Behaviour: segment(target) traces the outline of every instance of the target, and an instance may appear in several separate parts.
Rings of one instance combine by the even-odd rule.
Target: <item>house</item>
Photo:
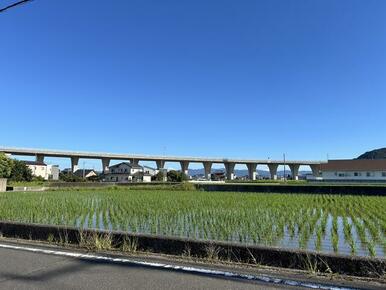
[[[156,169],[148,166],[143,166],[143,168],[144,172],[150,175],[151,176],[157,175],[156,174],[160,171]]]
[[[215,172],[211,174],[211,180],[216,181],[222,181],[226,179],[226,177],[225,172]]]
[[[72,173],[76,176],[87,179],[88,179],[99,176],[98,175],[98,174],[95,170],[91,169],[79,169]]]
[[[373,160],[369,159],[356,159],[352,160],[328,160],[328,162],[320,165],[321,177],[322,180],[331,181],[386,181],[386,160],[384,159]]]
[[[146,182],[151,180],[151,174],[147,172],[143,167],[137,164],[133,164],[128,162],[123,162],[109,167],[108,171],[104,175],[103,180],[107,182],[141,182],[145,181]]]
[[[27,166],[27,167],[31,169],[32,173],[33,176],[37,177],[41,177],[45,179],[46,180],[59,180],[59,166],[57,165],[48,165],[43,162],[33,161],[23,161]]]
[[[132,179],[133,182],[151,182],[152,175],[146,172],[142,171],[137,171],[139,172],[134,173]]]

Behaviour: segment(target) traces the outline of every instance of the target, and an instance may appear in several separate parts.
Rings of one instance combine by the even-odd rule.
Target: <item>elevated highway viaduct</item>
[[[256,180],[256,173],[257,165],[267,165],[272,179],[277,179],[277,172],[279,165],[285,165],[289,166],[292,175],[294,179],[298,179],[299,169],[300,166],[309,166],[315,178],[320,175],[320,167],[323,161],[293,160],[278,160],[238,159],[216,158],[181,156],[168,156],[146,155],[126,154],[104,153],[89,152],[67,151],[44,149],[14,148],[10,147],[0,147],[0,152],[10,155],[17,156],[34,156],[37,161],[43,162],[45,157],[68,158],[71,160],[71,167],[73,172],[78,169],[79,159],[97,159],[101,160],[103,172],[107,171],[111,160],[127,160],[137,165],[141,161],[152,161],[156,163],[157,169],[165,168],[165,162],[175,162],[180,163],[181,171],[188,175],[188,168],[191,163],[199,163],[203,164],[206,178],[210,179],[211,170],[213,164],[224,164],[226,172],[227,179],[231,180],[234,179],[234,170],[236,164],[245,164],[248,170],[250,180]]]

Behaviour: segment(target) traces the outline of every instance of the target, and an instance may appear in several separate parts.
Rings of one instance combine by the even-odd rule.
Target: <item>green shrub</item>
[[[33,178],[32,171],[26,164],[25,162],[18,160],[13,160],[12,162],[12,166],[11,170],[10,179],[12,181],[20,182],[25,181],[27,182],[32,181]]]
[[[9,158],[3,153],[0,153],[0,178],[9,178],[11,174],[13,161]]]

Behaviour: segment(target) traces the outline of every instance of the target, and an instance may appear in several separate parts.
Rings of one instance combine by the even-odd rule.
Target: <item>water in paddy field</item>
[[[209,231],[204,231],[199,229],[199,225],[193,225],[185,219],[180,217],[178,220],[183,226],[183,230],[179,232],[173,228],[167,227],[162,228],[160,219],[156,219],[155,226],[149,223],[141,224],[136,217],[132,222],[125,225],[113,223],[108,211],[104,212],[94,213],[83,218],[83,225],[80,216],[76,221],[76,226],[82,228],[95,228],[103,230],[121,230],[131,232],[150,234],[157,234],[198,239],[217,240],[222,240],[239,243],[272,246],[293,249],[299,249],[324,252],[325,253],[335,253],[348,255],[367,256],[371,256],[370,247],[375,257],[386,257],[385,233],[379,233],[379,238],[374,240],[369,230],[365,228],[365,235],[360,237],[355,224],[351,218],[347,216],[347,222],[351,227],[351,236],[352,242],[346,240],[344,229],[344,219],[341,215],[337,217],[337,236],[336,249],[334,250],[332,233],[333,227],[333,216],[328,214],[327,220],[324,232],[320,240],[320,247],[317,246],[317,228],[321,222],[320,218],[304,243],[301,239],[297,224],[292,235],[287,224],[284,226],[282,234],[267,240],[262,239],[254,243],[252,235],[241,237],[239,233],[235,232],[226,239],[219,239]],[[359,226],[364,224],[363,220],[358,220]]]
[[[348,218],[348,223],[352,226],[351,231],[351,235],[355,250],[354,254],[352,251],[352,247],[349,242],[345,240],[343,219],[340,215],[337,219],[338,227],[338,236],[337,251],[336,253],[348,255],[366,256],[370,256],[369,245],[361,241],[351,218]],[[333,222],[333,218],[330,214],[327,220],[326,229],[320,244],[320,249],[317,249],[316,243],[317,239],[317,235],[314,231],[310,237],[305,248],[302,249],[330,253],[335,253],[334,251],[331,232]],[[287,228],[283,239],[278,242],[277,246],[286,248],[297,249],[302,248],[299,242],[299,238],[297,234],[293,237],[291,237]],[[386,257],[386,249],[379,243],[374,243],[374,251],[376,257]],[[372,240],[371,235],[367,229],[366,231],[366,237],[367,241]]]

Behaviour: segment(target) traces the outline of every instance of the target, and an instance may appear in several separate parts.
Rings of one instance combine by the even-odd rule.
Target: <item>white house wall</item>
[[[127,174],[108,174],[105,176],[105,180],[109,182],[128,182],[132,180],[132,176],[131,176]]]
[[[31,170],[32,171],[32,175],[36,177],[41,177],[45,179],[46,179],[47,173],[47,166],[45,165],[27,165]]]
[[[386,182],[386,168],[385,171],[323,171],[322,174],[322,178],[325,180],[370,180],[368,181],[375,180],[385,180]]]

